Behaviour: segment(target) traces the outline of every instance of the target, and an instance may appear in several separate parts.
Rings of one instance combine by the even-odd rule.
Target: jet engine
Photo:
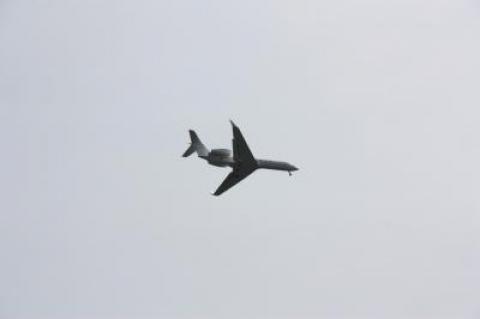
[[[211,156],[219,158],[226,158],[231,156],[232,152],[230,150],[226,149],[213,149],[210,154]]]

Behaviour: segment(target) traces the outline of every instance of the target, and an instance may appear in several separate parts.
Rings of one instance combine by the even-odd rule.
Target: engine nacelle
[[[231,156],[232,152],[230,150],[226,149],[213,149],[210,155],[214,157],[222,158],[226,158]]]

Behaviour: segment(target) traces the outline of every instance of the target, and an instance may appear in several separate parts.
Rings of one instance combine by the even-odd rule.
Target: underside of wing
[[[218,188],[213,195],[218,196],[220,195],[234,186],[244,179],[256,170],[258,166],[256,161],[253,155],[240,130],[231,120],[233,131],[233,155],[235,163],[233,171],[229,174]]]
[[[230,121],[232,125],[233,133],[233,150],[234,160],[245,163],[255,163],[256,161],[240,130],[233,121]]]
[[[245,167],[242,169],[234,170],[229,174],[218,188],[213,195],[218,196],[220,195],[229,189],[234,186],[255,171],[255,167]]]

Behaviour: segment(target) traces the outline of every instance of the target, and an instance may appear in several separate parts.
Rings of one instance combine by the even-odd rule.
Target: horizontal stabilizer
[[[198,156],[208,156],[209,152],[209,151],[201,141],[195,131],[191,130],[189,130],[190,137],[191,141],[191,146],[187,149],[183,155],[183,157],[187,157],[191,155],[195,152],[196,152]]]

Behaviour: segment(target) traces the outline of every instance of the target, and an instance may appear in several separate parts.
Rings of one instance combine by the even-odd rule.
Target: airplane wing
[[[229,174],[218,188],[213,195],[218,196],[220,195],[244,179],[248,176],[255,171],[256,167],[247,166],[243,166],[242,168],[234,170]]]
[[[257,169],[257,162],[254,157],[239,128],[231,121],[232,126],[233,130],[233,156],[235,161],[237,165],[234,167],[233,171],[229,174],[218,188],[213,195],[218,196],[237,184],[252,173]]]
[[[235,161],[242,163],[254,164],[256,161],[240,130],[234,123],[235,122],[231,121],[233,132],[233,141],[232,139],[233,147],[233,154]]]

